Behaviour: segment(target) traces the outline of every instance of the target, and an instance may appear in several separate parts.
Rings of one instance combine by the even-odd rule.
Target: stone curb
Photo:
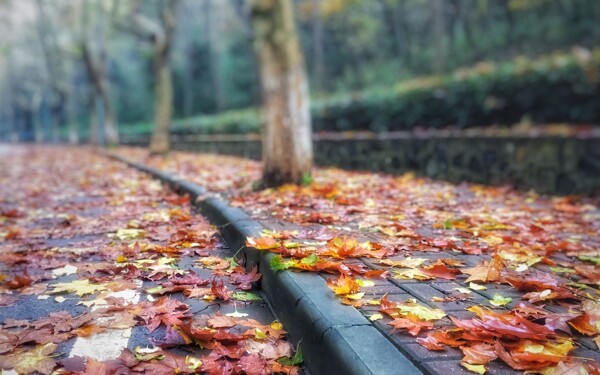
[[[258,265],[261,275],[260,287],[269,304],[288,332],[292,341],[300,343],[304,357],[304,361],[311,374],[421,374],[422,372],[361,314],[352,307],[341,304],[329,289],[324,279],[314,274],[287,271],[281,272],[271,270],[269,264],[274,254],[245,247],[245,237],[259,235],[264,226],[258,222],[251,219],[243,210],[229,206],[226,202],[215,196],[210,194],[202,187],[171,175],[111,153],[104,152],[105,156],[125,163],[132,167],[145,172],[167,184],[180,194],[188,194],[203,215],[219,228],[224,239],[234,251],[241,249],[246,258],[247,267]]]

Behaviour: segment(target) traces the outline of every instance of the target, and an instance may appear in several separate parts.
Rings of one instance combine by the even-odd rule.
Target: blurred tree
[[[59,143],[61,125],[66,122],[68,125],[68,138],[71,143],[77,143],[79,137],[78,130],[74,121],[72,109],[68,108],[71,94],[71,89],[68,77],[66,71],[66,61],[67,56],[61,50],[56,37],[59,33],[54,28],[52,22],[54,18],[46,12],[46,7],[50,4],[41,0],[37,0],[36,3],[38,12],[37,27],[38,34],[46,70],[45,80],[50,90],[50,107],[52,123],[51,128],[51,140],[55,143]],[[51,6],[58,6],[54,2]]]
[[[155,85],[154,94],[155,98],[154,105],[154,128],[149,148],[152,153],[163,154],[169,151],[170,147],[169,132],[172,120],[173,104],[173,91],[172,74],[170,64],[170,59],[172,44],[176,23],[175,11],[178,0],[164,0],[159,2],[159,21],[154,20],[143,14],[141,2],[136,0],[132,8],[131,20],[134,26],[134,32],[138,35],[152,43],[154,48],[154,65]]]
[[[83,0],[83,5],[80,18],[81,22],[80,31],[79,42],[89,80],[92,85],[91,96],[89,100],[91,137],[92,143],[97,143],[98,139],[98,126],[96,108],[99,99],[103,108],[104,129],[106,140],[106,145],[111,146],[118,145],[119,141],[118,125],[110,92],[110,82],[107,76],[107,52],[106,43],[107,21],[108,16],[105,2],[90,4],[92,0]],[[92,19],[91,8],[94,4],[94,19]],[[115,15],[110,16],[112,20]],[[95,38],[91,37],[92,32]]]
[[[255,46],[259,58],[264,109],[266,120],[263,132],[263,171],[262,184],[267,187],[277,186],[288,183],[300,184],[310,177],[313,160],[311,123],[310,119],[308,87],[302,52],[299,45],[293,14],[293,5],[291,0],[252,0],[252,16],[256,42]]]

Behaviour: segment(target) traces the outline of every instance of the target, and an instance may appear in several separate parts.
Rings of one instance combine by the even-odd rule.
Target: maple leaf
[[[394,270],[394,278],[401,279],[421,280],[420,281],[426,280],[430,280],[434,279],[434,276],[430,276],[420,269],[412,268],[413,269],[399,270]]]
[[[491,261],[483,261],[475,267],[461,270],[464,273],[470,275],[466,282],[476,281],[489,282],[493,282],[501,280],[501,270],[505,267],[504,263],[498,254],[494,254]]]
[[[235,285],[240,289],[244,290],[248,290],[252,287],[251,283],[257,281],[261,278],[261,274],[257,273],[257,266],[254,266],[249,273],[245,273],[242,269],[241,272],[233,272],[230,276],[230,282]]]
[[[492,344],[484,342],[473,342],[466,345],[460,346],[460,348],[465,356],[461,361],[474,365],[481,365],[486,364],[494,360],[498,357]]]
[[[393,318],[412,316],[416,316],[420,319],[425,321],[442,319],[446,315],[441,309],[434,309],[409,301],[401,303],[397,303],[390,301],[386,295],[381,299],[379,311],[384,313]]]
[[[577,361],[569,360],[560,362],[555,366],[549,367],[542,370],[542,375],[570,375],[593,374],[600,374],[600,364],[596,363]]]
[[[7,331],[9,330],[4,330],[0,331],[0,354],[8,352],[14,349],[14,348],[17,344],[19,341],[19,336],[10,332]]]
[[[211,292],[215,297],[220,298],[224,301],[229,301],[232,297],[232,292],[225,286],[223,281],[221,280],[214,279],[211,284]]]
[[[552,291],[568,291],[556,277],[548,273],[544,273],[537,271],[527,274],[527,278],[522,275],[514,275],[510,274],[505,276],[504,279],[511,285],[521,291],[537,291],[542,292],[548,289]]]
[[[392,267],[405,268],[416,268],[422,265],[422,264],[428,260],[425,258],[416,258],[408,257],[408,258],[401,260],[384,259],[379,261],[380,264],[387,265]]]
[[[284,357],[292,357],[293,349],[290,343],[282,340],[277,340],[273,342],[267,341],[260,341],[249,339],[244,341],[243,348],[250,354],[256,354],[261,356],[262,358],[275,360]]]
[[[280,247],[279,241],[274,238],[267,237],[255,238],[251,237],[247,237],[246,246],[254,248],[258,250],[271,250]]]
[[[360,257],[364,255],[370,255],[368,243],[359,243],[355,238],[349,237],[336,237],[328,242],[328,246],[326,250],[321,253],[324,255],[328,255],[332,257],[340,259],[353,258]]]
[[[158,374],[175,374],[195,372],[195,370],[198,366],[198,360],[189,360],[194,357],[185,356],[181,356],[164,350],[161,354],[160,359],[152,359],[147,361],[143,361],[131,368],[135,373]],[[193,371],[190,367],[194,369]]]
[[[96,360],[92,358],[88,358],[85,362],[85,367],[81,374],[86,375],[109,374],[109,367],[106,363]]]
[[[490,304],[494,306],[499,307],[504,306],[513,301],[511,297],[505,297],[499,294],[494,294],[493,298],[490,300]]]
[[[229,328],[234,326],[238,324],[239,319],[226,316],[219,314],[217,314],[217,315],[209,319],[208,319],[207,323],[209,327],[216,328]]]
[[[461,274],[460,270],[453,268],[449,268],[442,260],[438,260],[435,264],[427,266],[420,268],[421,271],[427,275],[432,277],[444,279],[449,280],[454,280],[457,276]]]
[[[181,326],[183,324],[181,320],[186,317],[186,313],[189,311],[189,307],[185,304],[173,299],[166,297],[161,297],[152,304],[153,305],[148,306],[141,311],[138,316],[143,319],[146,323],[149,331],[152,332],[162,323],[168,326],[173,325]]]
[[[558,291],[553,291],[549,289],[539,292],[530,292],[523,295],[522,299],[528,300],[531,303],[535,303],[543,301],[555,300],[564,299],[579,300],[580,298],[570,291],[566,289]]]
[[[149,341],[153,346],[163,348],[167,348],[180,346],[185,345],[192,343],[192,340],[176,326],[167,326],[164,335],[161,337],[150,337]]]
[[[591,324],[591,320],[588,314],[583,313],[575,318],[568,321],[568,324],[579,332],[585,335],[589,336],[593,336],[598,333],[600,333],[600,329],[596,326]]]
[[[332,279],[328,279],[327,282],[328,286],[333,290],[336,295],[341,295],[354,294],[359,292],[360,286],[356,279],[350,278],[352,277],[347,277],[343,275],[334,281]]]
[[[104,284],[96,284],[92,283],[88,280],[82,280],[78,279],[71,282],[63,283],[57,283],[52,285],[53,289],[51,293],[55,294],[65,292],[74,293],[81,297],[88,294],[93,294],[98,291],[102,291],[107,289],[107,286]]]
[[[396,318],[392,321],[387,323],[393,327],[393,332],[399,329],[407,329],[409,333],[413,336],[415,336],[419,334],[421,330],[429,330],[433,328],[433,323],[427,321],[423,321],[415,317],[410,317],[412,316],[408,314],[406,318]]]
[[[265,359],[258,355],[245,355],[240,358],[236,365],[236,367],[240,369],[242,373],[250,375],[259,375],[268,373],[268,369],[269,367]]]
[[[542,369],[551,365],[559,363],[566,359],[568,352],[574,348],[572,342],[568,340],[562,343],[542,342],[537,343],[527,340],[520,343],[518,347],[509,351],[502,345],[500,341],[495,341],[495,351],[499,358],[515,370],[537,370]]]
[[[53,353],[58,346],[53,343],[48,343],[46,344],[37,346],[34,348],[26,351],[22,351],[11,355],[0,357],[0,368],[9,369],[13,369],[19,373],[26,374],[38,372],[44,374],[50,374],[56,366],[56,362],[49,355]]]
[[[483,336],[492,336],[502,338],[513,337],[517,339],[522,338],[526,338],[540,340],[545,340],[554,336],[554,332],[546,327],[542,325],[532,322],[512,312],[503,313],[499,312],[497,313],[479,306],[471,306],[468,310],[478,314],[478,319],[461,320],[454,317],[450,317],[454,324],[459,327],[472,334]]]
[[[429,335],[424,338],[417,338],[417,342],[426,348],[431,351],[442,351],[446,350],[446,347],[437,341],[433,336]]]

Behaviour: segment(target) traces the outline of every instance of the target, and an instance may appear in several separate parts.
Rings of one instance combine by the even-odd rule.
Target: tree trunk
[[[193,51],[191,43],[186,50],[184,55],[185,57],[185,62],[183,70],[183,109],[184,117],[191,117],[194,112],[194,85],[195,83],[193,67],[194,69]]]
[[[154,154],[164,154],[168,152],[170,148],[170,142],[169,135],[172,113],[172,99],[173,95],[172,88],[172,78],[170,68],[166,56],[162,56],[161,47],[157,47],[155,59],[155,113],[154,117],[155,125],[150,144],[150,152]]]
[[[79,133],[77,124],[75,118],[75,111],[76,113],[75,102],[71,96],[71,100],[67,104],[68,106],[67,111],[68,133],[68,137],[69,143],[75,145],[79,143]]]
[[[106,138],[106,144],[109,146],[115,146],[119,144],[119,140],[118,127],[111,99],[110,94],[110,84],[106,76],[104,58],[94,59],[91,52],[88,40],[82,40],[81,45],[86,68],[89,78],[93,85],[93,90],[95,91],[95,95],[99,96],[102,100],[104,108],[104,126]]]
[[[310,176],[313,160],[308,88],[303,58],[294,24],[292,0],[253,0],[252,5],[253,28],[256,34],[256,48],[261,68],[261,83],[266,121],[262,139],[263,155],[263,186],[268,187],[291,183],[300,184]]]
[[[140,12],[140,2],[136,2],[134,5],[136,12],[133,16],[133,22],[137,27],[139,33],[144,35],[154,44],[154,65],[155,83],[154,94],[155,98],[154,111],[154,128],[149,147],[151,153],[156,154],[164,154],[168,152],[170,148],[170,143],[169,134],[173,109],[173,95],[172,78],[170,66],[170,60],[171,46],[176,23],[175,11],[178,0],[168,0],[161,10],[160,14],[161,22],[157,23],[148,18],[143,16]]]
[[[94,91],[90,96],[88,104],[89,110],[89,143],[93,145],[99,145],[99,131],[98,116],[96,106],[96,95]]]
[[[105,75],[102,75],[100,83],[100,90],[99,94],[102,99],[103,104],[104,108],[104,126],[106,137],[106,142],[107,146],[116,146],[119,144],[119,140],[118,127],[115,114],[110,95],[109,85]]]

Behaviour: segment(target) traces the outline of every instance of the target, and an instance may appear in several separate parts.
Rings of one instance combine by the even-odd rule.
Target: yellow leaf
[[[200,368],[201,365],[202,367],[202,361],[196,357],[186,356],[185,361],[186,365],[188,366],[188,370],[193,371],[194,371]]]
[[[408,257],[408,258],[401,260],[397,261],[399,260],[385,259],[380,261],[379,263],[382,264],[394,267],[403,268],[415,268],[420,266],[425,262],[428,260],[425,258],[416,258]]]
[[[88,280],[73,280],[75,281],[64,283],[59,283],[52,285],[53,289],[52,294],[60,293],[63,292],[74,293],[81,297],[87,294],[93,294],[98,291],[105,290],[107,285],[101,284],[93,284]]]
[[[512,302],[512,298],[508,297],[504,297],[498,294],[495,294],[493,298],[493,299],[490,300],[490,303],[494,306],[498,307],[507,305],[508,303]]]
[[[434,309],[421,305],[414,303],[407,303],[398,305],[401,314],[405,315],[408,314],[412,314],[417,316],[423,320],[437,320],[441,319],[446,316],[445,312],[439,309]]]
[[[267,338],[268,336],[263,331],[258,328],[255,328],[255,338],[258,340],[263,340]]]
[[[487,287],[484,286],[473,282],[470,282],[469,287],[471,289],[479,291],[486,290],[487,290]]]
[[[52,371],[56,364],[50,355],[56,350],[57,345],[51,342],[46,344],[38,346],[32,349],[12,355],[11,355],[9,360],[16,372],[20,374],[41,373],[48,374]]]
[[[119,228],[116,233],[112,234],[113,237],[116,237],[122,241],[131,240],[138,239],[136,238],[141,238],[145,235],[145,231],[140,229],[127,229]]]
[[[361,293],[349,294],[345,295],[345,297],[351,300],[359,300],[363,298],[365,293],[363,292],[359,292]]]
[[[370,322],[371,321],[375,321],[383,319],[383,315],[379,313],[376,313],[374,314],[369,317]]]
[[[371,287],[375,285],[375,284],[373,281],[369,280],[357,279],[356,281],[360,287]]]
[[[466,368],[470,371],[477,373],[481,375],[485,374],[486,370],[485,366],[483,365],[474,365],[463,362],[461,362],[461,365]]]
[[[395,270],[394,273],[394,278],[399,279],[403,279],[424,280],[429,280],[434,278],[427,275],[418,269],[408,269],[406,270]]]

